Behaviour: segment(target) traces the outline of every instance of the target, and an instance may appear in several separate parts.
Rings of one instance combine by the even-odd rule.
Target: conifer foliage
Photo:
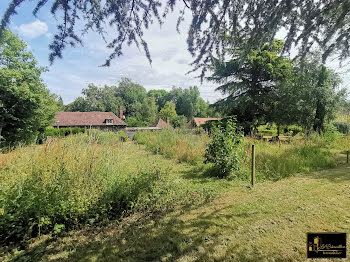
[[[204,76],[206,66],[210,64],[212,55],[223,58],[226,52],[225,47],[226,35],[232,36],[233,47],[248,50],[258,47],[267,42],[272,42],[278,32],[285,32],[285,42],[284,51],[287,52],[294,46],[298,47],[299,56],[305,56],[314,47],[319,47],[322,51],[322,58],[324,62],[331,54],[339,55],[343,60],[349,56],[349,48],[350,32],[348,28],[350,16],[350,1],[318,0],[292,0],[288,1],[276,0],[256,0],[252,1],[242,0],[231,1],[227,0],[212,1],[206,0],[169,0],[165,1],[155,0],[122,0],[118,1],[110,0],[103,1],[85,0],[39,0],[33,8],[33,14],[37,15],[40,9],[46,6],[51,8],[51,13],[58,19],[57,30],[50,46],[50,61],[63,57],[63,50],[68,46],[73,46],[83,43],[82,35],[92,30],[96,31],[105,39],[106,29],[112,28],[116,35],[109,35],[113,39],[105,44],[112,50],[104,65],[108,66],[115,57],[122,55],[123,46],[133,44],[142,47],[148,59],[152,61],[147,43],[144,38],[144,33],[154,21],[162,25],[167,18],[169,13],[179,9],[177,29],[188,13],[191,14],[191,22],[188,31],[188,49],[195,58],[193,62],[193,70],[202,69],[202,76]],[[2,18],[1,28],[5,28],[20,5],[30,0],[12,0]],[[77,19],[84,24],[82,34],[78,33],[81,28],[76,28]]]

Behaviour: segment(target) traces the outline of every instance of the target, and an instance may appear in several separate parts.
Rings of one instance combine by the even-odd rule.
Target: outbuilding
[[[58,112],[56,115],[56,121],[51,125],[56,128],[71,127],[78,127],[90,129],[96,129],[112,131],[117,131],[124,128],[128,125],[112,112]]]

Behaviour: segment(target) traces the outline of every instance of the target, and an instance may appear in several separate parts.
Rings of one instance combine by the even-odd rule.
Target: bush
[[[180,115],[175,118],[171,120],[171,123],[174,128],[185,128],[187,123],[187,119],[184,115]]]
[[[74,134],[85,133],[86,129],[84,128],[77,127],[63,128],[55,128],[51,126],[47,127],[46,127],[44,131],[44,137],[51,136],[66,136],[72,134]]]
[[[226,122],[225,128],[219,125],[211,127],[211,140],[209,144],[205,153],[205,163],[213,163],[219,177],[227,177],[231,171],[237,171],[241,169],[243,161],[246,155],[244,150],[242,146],[243,138],[243,134],[241,130],[237,127],[236,122],[234,118]]]
[[[288,125],[290,126],[286,126],[284,129],[284,133],[285,135],[289,135],[292,134],[294,136],[301,132],[302,130],[303,129],[299,126],[295,125]]]
[[[338,138],[342,136],[342,135],[337,129],[334,125],[328,124],[326,124],[324,130],[324,131],[321,135],[326,142],[332,142],[337,140]]]
[[[277,134],[277,127],[275,125],[267,124],[265,125],[261,125],[257,127],[258,133],[259,135],[264,136],[276,136]]]
[[[149,126],[147,125],[150,124],[145,121],[137,117],[127,117],[125,121],[129,127],[136,127]]]
[[[345,135],[349,135],[350,131],[350,125],[348,123],[344,122],[333,122],[333,126],[335,126],[338,132],[339,132]]]
[[[129,139],[128,135],[123,131],[119,131],[117,134],[120,141],[125,142]]]
[[[114,144],[120,141],[123,142],[127,141],[129,139],[128,138],[127,134],[123,131],[118,131],[117,133],[112,131],[103,131],[96,129],[89,129],[87,132],[89,140],[89,142],[95,142],[99,144]]]

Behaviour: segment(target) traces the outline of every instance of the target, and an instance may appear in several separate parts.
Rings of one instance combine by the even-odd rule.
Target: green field
[[[153,153],[147,145],[141,145],[131,141],[119,143],[112,134],[94,138],[79,135],[53,141],[48,145],[25,147],[0,156],[2,185],[1,196],[2,206],[12,207],[6,200],[22,204],[34,204],[27,201],[23,203],[16,198],[10,198],[15,193],[14,186],[26,181],[38,173],[48,180],[37,183],[37,190],[42,190],[52,183],[52,173],[58,172],[60,164],[67,166],[64,175],[77,180],[74,184],[56,183],[70,200],[69,208],[41,209],[52,222],[42,228],[41,236],[27,237],[19,244],[13,243],[1,249],[0,260],[9,261],[306,261],[306,232],[331,231],[350,232],[350,165],[345,164],[345,155],[341,153],[348,140],[346,137],[326,145],[313,142],[298,142],[280,145],[257,142],[257,169],[258,182],[253,189],[249,188],[249,181],[245,175],[220,179],[210,176],[210,166],[203,165],[201,161],[180,161],[172,156]],[[93,158],[96,166],[90,170],[94,180],[87,176],[84,168]],[[60,233],[53,233],[53,221],[67,225]],[[38,215],[27,208],[17,214],[26,218]],[[117,182],[128,189],[123,191],[121,186],[108,198],[111,186]],[[66,198],[50,198],[52,206],[60,205]],[[260,163],[269,161],[274,168],[273,174]],[[52,196],[55,191],[47,189],[40,197]],[[286,159],[291,159],[298,165],[284,164]],[[107,180],[99,179],[99,174],[108,174]],[[105,210],[106,203],[111,203],[112,209]],[[36,164],[36,169],[28,168],[30,163]],[[134,190],[141,182],[144,186],[139,190]],[[44,204],[47,200],[33,199]],[[79,188],[79,199],[74,191]],[[47,163],[53,163],[50,170]],[[292,172],[288,177],[286,169]],[[247,149],[252,141],[247,141]],[[62,151],[66,153],[60,158]]]

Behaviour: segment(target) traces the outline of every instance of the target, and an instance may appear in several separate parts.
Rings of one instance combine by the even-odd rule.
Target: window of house
[[[106,124],[113,124],[113,119],[106,119]]]

